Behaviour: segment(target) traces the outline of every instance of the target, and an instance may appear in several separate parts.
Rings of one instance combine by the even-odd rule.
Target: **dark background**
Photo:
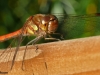
[[[3,35],[17,30],[21,28],[24,24],[26,20],[29,16],[34,15],[39,13],[44,14],[60,13],[60,15],[64,14],[73,15],[81,15],[88,14],[99,13],[100,11],[100,0],[0,0],[0,35]],[[81,38],[82,37],[93,36],[98,35],[100,34],[99,27],[100,29],[99,16],[93,17],[95,16],[91,17],[90,15],[86,15],[88,16],[83,19],[84,18],[80,17],[81,16],[72,18],[74,17],[69,18],[69,20],[62,21],[61,25],[62,24],[64,24],[61,29],[57,30],[63,34],[65,39]],[[0,47],[3,48],[7,47],[11,41],[6,41],[8,42],[0,43]],[[21,45],[25,45],[31,38],[32,37],[28,37],[24,43]],[[67,20],[67,17],[66,18]]]

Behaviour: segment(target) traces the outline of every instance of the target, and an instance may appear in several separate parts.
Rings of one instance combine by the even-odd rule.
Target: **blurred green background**
[[[98,35],[100,34],[99,27],[100,29],[99,20],[99,16],[94,17],[96,16],[87,15],[87,16],[85,15],[84,18],[82,16],[76,17],[77,16],[73,17],[67,18],[66,14],[71,15],[82,15],[87,14],[99,13],[100,11],[100,0],[0,0],[0,35],[3,35],[17,30],[21,28],[24,24],[26,20],[29,16],[34,15],[39,13],[46,14],[60,14],[57,16],[65,15],[61,17],[61,18],[64,17],[60,24],[63,26],[60,26],[61,29],[58,28],[58,32],[62,32],[60,33],[63,34],[65,39],[69,39],[85,37],[90,36]],[[4,48],[8,46],[11,41],[6,41],[8,42],[0,43],[0,47]],[[29,39],[25,41],[25,45],[29,40],[31,39]],[[62,19],[58,19],[60,20]],[[64,22],[63,20],[64,18]],[[22,45],[24,45],[23,43]]]

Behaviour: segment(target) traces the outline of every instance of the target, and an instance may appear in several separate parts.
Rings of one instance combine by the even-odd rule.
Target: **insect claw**
[[[36,47],[35,51],[37,54],[38,50],[38,45],[35,45],[35,49]]]
[[[64,36],[62,34],[60,38],[62,39],[60,40],[64,40]]]

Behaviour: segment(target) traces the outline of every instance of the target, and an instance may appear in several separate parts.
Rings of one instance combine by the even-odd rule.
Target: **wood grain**
[[[22,63],[22,59],[25,48],[26,47],[21,47],[17,55],[15,63],[12,70],[8,72],[9,73],[4,75],[100,75],[100,36],[93,36],[95,37],[90,37],[78,39],[68,40],[54,42],[48,43],[38,44],[38,48],[40,48],[36,51],[34,46],[32,45],[28,46],[28,51],[27,49],[26,57],[24,61],[24,69],[23,71],[21,67]],[[2,66],[0,66],[0,67],[4,67]],[[13,53],[14,49],[12,52]],[[3,75],[2,73],[1,75]]]

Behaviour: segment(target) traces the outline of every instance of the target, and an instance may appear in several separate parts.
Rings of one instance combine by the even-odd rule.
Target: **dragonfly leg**
[[[60,35],[60,39],[62,39],[63,41],[64,38],[62,34],[58,33],[52,33],[55,35]]]
[[[60,39],[54,38],[45,38],[45,40],[49,40],[53,41],[57,40],[55,41],[62,41]]]
[[[38,50],[38,45],[36,45],[32,43],[32,45],[35,47],[35,51],[37,54]]]
[[[37,54],[38,50],[38,45],[35,45],[35,49],[36,47],[35,51]]]
[[[61,34],[60,33],[60,37],[63,41],[64,40],[64,36]]]
[[[64,38],[62,34],[58,33],[53,33],[48,35],[49,38],[54,38],[50,35],[59,35],[60,37],[59,41],[60,40],[64,40]]]
[[[25,58],[27,47],[29,44],[33,44],[33,45],[37,43],[42,37],[43,39],[43,35],[41,35],[37,37],[26,44],[26,46],[23,57],[22,66],[22,70],[24,70],[24,68],[23,67]],[[35,46],[37,51],[38,47],[38,46]]]

